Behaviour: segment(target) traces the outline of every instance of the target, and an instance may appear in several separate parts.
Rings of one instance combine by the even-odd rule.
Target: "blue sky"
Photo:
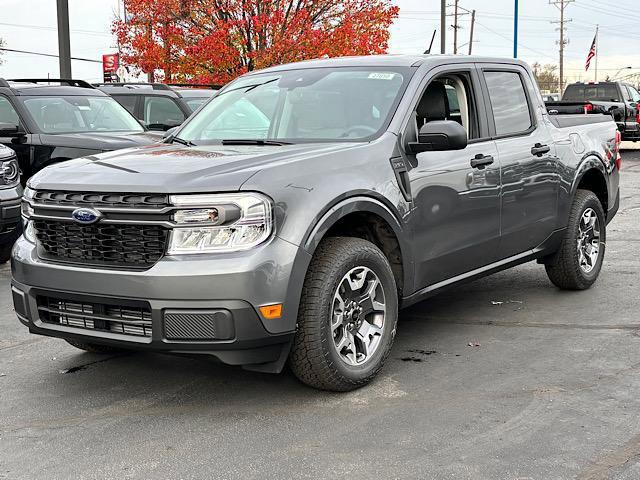
[[[566,8],[567,16],[573,20],[568,25],[569,44],[566,50],[566,72],[570,80],[578,79],[589,80],[593,79],[593,70],[585,76],[584,62],[594,34],[596,22],[600,24],[600,78],[607,74],[614,75],[619,68],[629,66],[638,68],[634,71],[640,74],[640,8],[637,0],[602,1],[592,0],[577,0]],[[4,38],[9,48],[56,54],[57,49],[55,0],[3,0],[0,12],[0,37]],[[71,48],[73,56],[100,60],[102,54],[114,51],[114,40],[110,33],[110,25],[117,12],[117,0],[69,0],[72,33]],[[557,26],[549,22],[558,18],[558,10],[546,0],[520,0],[520,57],[528,62],[557,63]],[[476,9],[477,20],[473,50],[474,54],[508,57],[512,55],[513,23],[513,0],[460,0],[460,5],[469,10]],[[400,15],[391,30],[390,53],[423,53],[434,29],[439,27],[439,0],[398,0],[394,2],[400,7]],[[4,57],[5,63],[0,68],[0,76],[9,77],[58,75],[57,59],[8,52]],[[101,64],[73,61],[74,77],[95,81],[101,78]],[[461,19],[460,44],[468,42],[470,15]],[[452,29],[448,30],[448,51],[452,52]],[[433,49],[439,51],[438,34]]]

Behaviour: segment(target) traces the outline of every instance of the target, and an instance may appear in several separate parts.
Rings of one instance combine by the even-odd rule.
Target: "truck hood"
[[[352,148],[362,143],[341,143],[304,144],[277,146],[205,146],[189,147],[172,144],[166,144],[123,150],[80,158],[47,167],[30,179],[29,184],[32,188],[60,190],[85,190],[92,191],[168,193],[189,193],[238,190],[244,182],[257,172],[271,166],[297,162]]]
[[[91,132],[85,132],[81,133],[59,134],[40,134],[42,144],[58,147],[71,147],[94,150],[105,151],[109,151],[139,146],[150,145],[162,141],[162,135],[158,133],[148,132],[121,132],[113,133]]]

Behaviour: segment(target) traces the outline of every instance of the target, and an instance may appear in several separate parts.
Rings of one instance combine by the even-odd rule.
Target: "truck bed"
[[[603,115],[578,115],[564,114],[562,115],[549,115],[549,120],[558,128],[567,128],[584,125],[609,122],[613,122],[613,118],[609,115],[601,114]]]

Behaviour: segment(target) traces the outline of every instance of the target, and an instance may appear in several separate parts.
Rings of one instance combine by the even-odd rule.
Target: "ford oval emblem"
[[[71,215],[74,220],[79,223],[84,224],[91,224],[96,222],[103,216],[99,211],[89,208],[78,208],[73,211]]]

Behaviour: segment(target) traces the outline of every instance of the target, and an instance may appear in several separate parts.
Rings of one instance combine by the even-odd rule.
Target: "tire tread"
[[[298,320],[297,330],[288,362],[293,372],[303,383],[322,390],[339,391],[348,391],[365,385],[379,372],[390,352],[390,344],[376,367],[366,377],[356,380],[347,378],[336,369],[329,355],[330,345],[323,345],[322,325],[323,307],[322,297],[326,292],[328,279],[333,278],[339,266],[348,258],[362,258],[372,254],[379,256],[388,265],[388,261],[382,252],[373,244],[363,239],[347,237],[331,237],[322,241],[315,253],[306,275],[302,291]]]
[[[588,203],[595,203],[599,208],[601,214],[600,219],[604,219],[604,212],[597,196],[592,192],[588,190],[578,189],[570,210],[567,230],[558,251],[545,262],[545,268],[548,276],[552,283],[561,289],[570,290],[583,290],[589,288],[595,281],[598,277],[597,273],[593,279],[587,279],[582,273],[576,259],[577,225],[579,224],[582,213]],[[601,232],[605,235],[605,224],[601,223]],[[601,255],[604,256],[604,244]]]

